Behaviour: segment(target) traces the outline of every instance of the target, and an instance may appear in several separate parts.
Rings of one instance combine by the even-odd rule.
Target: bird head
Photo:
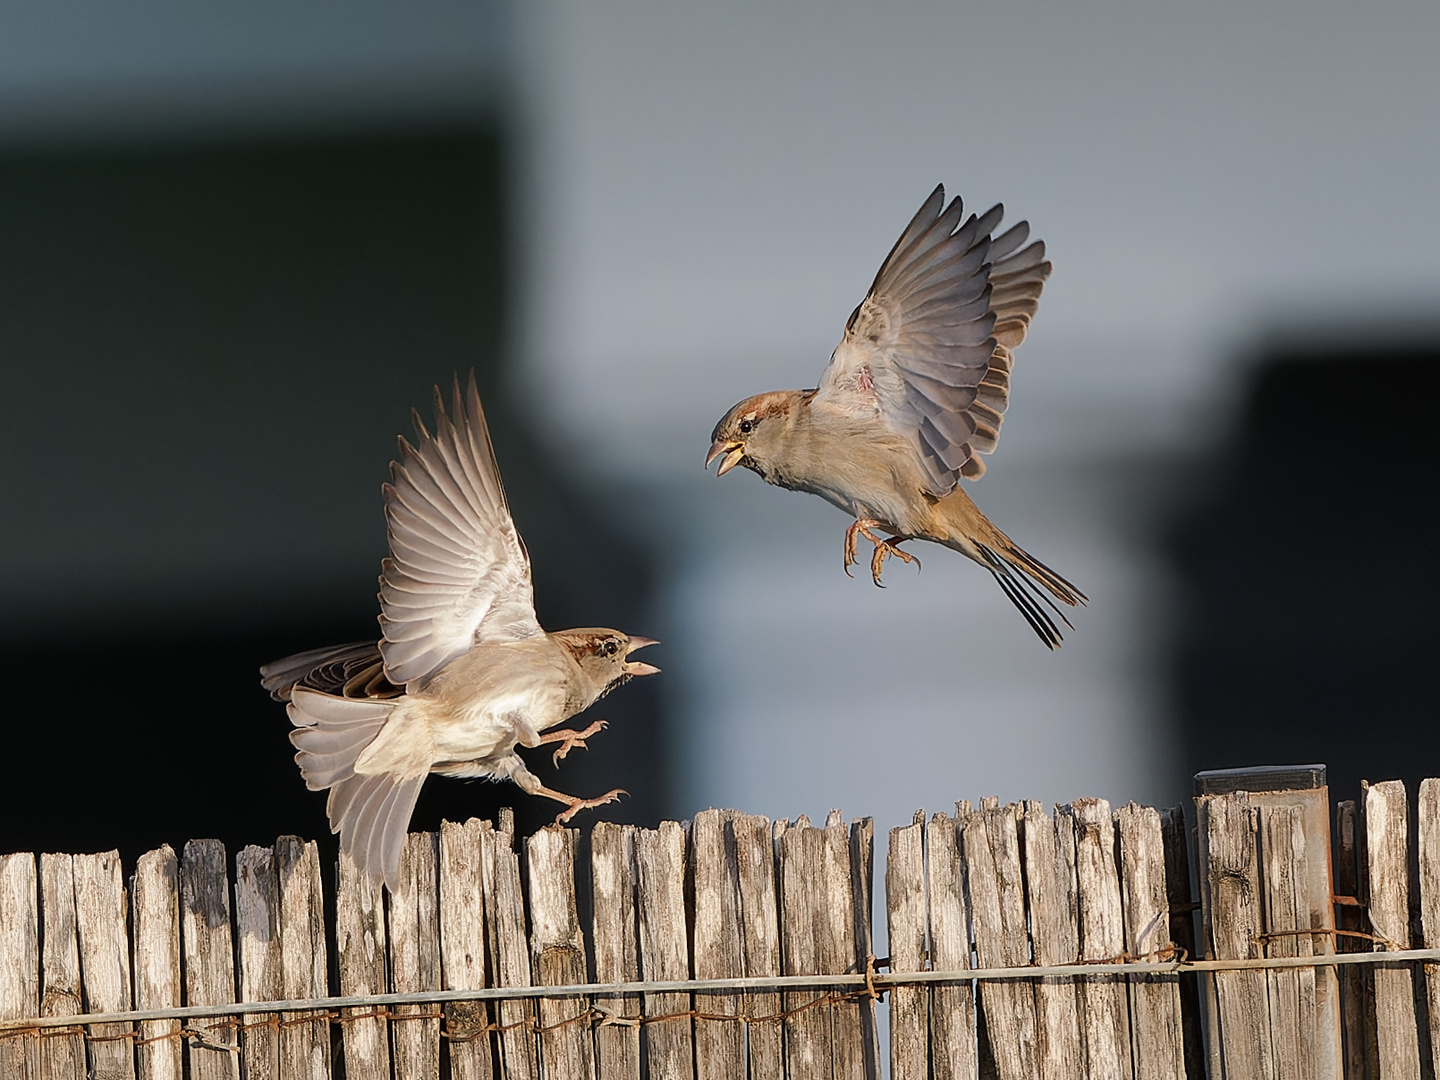
[[[655,640],[642,637],[631,637],[619,631],[606,628],[580,628],[555,633],[551,636],[570,652],[588,681],[595,689],[595,700],[603,696],[633,677],[656,674],[661,669],[646,663],[628,659],[631,653],[646,646],[658,644]]]
[[[705,462],[707,468],[719,457],[722,461],[715,475],[722,476],[738,464],[766,476],[768,463],[775,459],[807,391],[790,390],[769,392],[748,398],[733,406],[716,426],[712,434],[712,444]]]

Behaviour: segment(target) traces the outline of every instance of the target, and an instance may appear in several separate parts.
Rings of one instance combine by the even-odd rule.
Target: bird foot
[[[844,566],[848,576],[850,572],[849,567],[858,561],[857,552],[858,536],[862,535],[874,545],[871,563],[872,578],[875,585],[883,588],[881,573],[884,559],[888,556],[897,557],[907,564],[914,563],[919,571],[921,564],[919,558],[901,549],[897,546],[908,538],[892,536],[888,538],[882,537],[873,532],[873,528],[894,529],[886,523],[875,519],[862,518],[855,521],[846,531]]]
[[[572,798],[548,791],[543,793],[567,802],[567,806],[555,819],[556,824],[567,823],[578,811],[597,807],[612,802],[618,802],[621,795],[629,795],[624,789],[614,789],[604,795],[591,799]]]
[[[540,744],[555,742],[561,743],[552,756],[552,764],[558,768],[559,761],[567,756],[571,749],[577,747],[588,750],[585,740],[607,727],[609,722],[598,719],[582,731],[563,729],[547,733],[541,737]]]

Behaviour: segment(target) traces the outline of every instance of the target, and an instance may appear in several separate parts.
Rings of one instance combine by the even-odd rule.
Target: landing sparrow
[[[1040,240],[1025,246],[1030,229],[1025,221],[992,238],[1004,212],[1001,204],[965,219],[959,197],[946,206],[943,186],[937,186],[894,245],[863,302],[855,309],[816,389],[768,392],[735,404],[714,429],[706,466],[721,458],[718,476],[741,464],[772,484],[818,495],[856,518],[845,534],[844,568],[855,563],[858,534],[872,542],[871,575],[878,586],[885,557],[917,561],[897,545],[911,539],[929,540],[957,550],[988,569],[1046,646],[1057,648],[1063,638],[1044,603],[1069,627],[1070,623],[1050,597],[1072,607],[1087,600],[1080,591],[1020,548],[984,516],[958,482],[979,479],[986,470],[980,455],[994,452],[1008,399],[1013,350],[1023,341],[1051,268]]]
[[[262,685],[287,706],[297,763],[310,790],[329,790],[327,810],[332,829],[361,870],[394,886],[409,819],[427,774],[514,780],[524,791],[566,804],[557,821],[566,821],[580,810],[619,799],[618,789],[592,800],[574,798],[543,786],[514,750],[558,742],[557,761],[605,726],[600,720],[579,731],[553,728],[630,679],[659,669],[627,657],[653,641],[600,627],[546,633],[535,619],[529,560],[510,516],[473,374],[463,395],[457,378],[450,415],[437,386],[435,432],[428,432],[416,411],[417,446],[399,439],[400,461],[391,463],[392,482],[383,486],[390,555],[381,563],[381,639],[302,653],[261,667]]]

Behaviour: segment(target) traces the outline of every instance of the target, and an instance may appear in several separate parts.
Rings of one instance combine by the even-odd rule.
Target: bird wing
[[[1026,246],[1029,224],[1022,221],[999,236],[991,236],[1003,217],[1003,205],[964,219],[962,201],[957,197],[946,206],[943,184],[932,193],[903,232],[882,265],[866,298],[852,313],[844,335],[822,377],[814,402],[853,413],[878,412],[892,429],[911,439],[932,494],[940,498],[952,490],[961,476],[976,480],[986,468],[976,455],[994,452],[1008,399],[1013,350],[1023,341],[1051,267],[1040,240]]]
[[[542,633],[535,614],[529,560],[510,514],[472,371],[464,396],[455,380],[452,419],[437,386],[435,393],[436,424],[433,436],[414,412],[418,446],[399,439],[400,460],[391,464],[392,482],[383,486],[390,554],[381,564],[381,647],[388,679],[400,685],[429,676],[478,643],[521,640]]]

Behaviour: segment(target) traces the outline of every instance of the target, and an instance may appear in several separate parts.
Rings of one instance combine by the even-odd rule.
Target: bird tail
[[[1064,638],[1054,617],[1070,629],[1074,629],[1056,600],[1070,607],[1087,604],[1088,599],[1080,590],[1016,544],[989,521],[959,486],[936,506],[940,522],[946,529],[946,537],[940,542],[965,554],[989,570],[1005,594],[1046,646],[1052,650],[1060,647]]]
[[[359,756],[376,739],[397,703],[392,700],[345,699],[296,686],[286,710],[295,728],[289,737],[297,749],[295,759],[309,790],[329,790],[327,810],[332,832],[340,834],[341,848],[349,854],[359,870],[394,887],[398,886],[400,853],[424,777],[404,777],[390,773],[364,774],[354,771]]]

